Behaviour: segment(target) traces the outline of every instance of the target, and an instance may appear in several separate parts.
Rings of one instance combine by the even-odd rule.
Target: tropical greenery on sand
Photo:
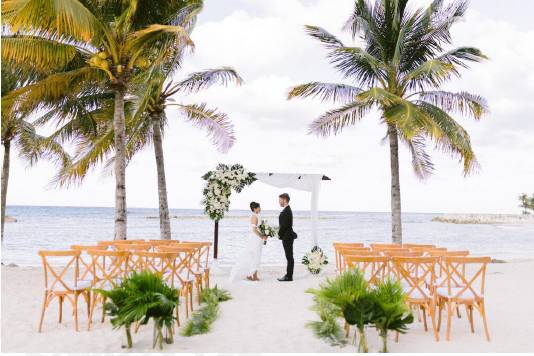
[[[219,149],[225,153],[232,145],[234,140],[232,127],[226,115],[208,107],[205,103],[189,104],[175,102],[171,96],[193,93],[217,83],[226,84],[233,82],[240,84],[242,80],[232,68],[226,67],[194,73],[174,83],[171,79],[181,67],[184,55],[195,47],[190,35],[203,4],[202,0],[140,0],[109,2],[72,0],[19,2],[9,0],[4,2],[2,9],[4,29],[2,39],[2,59],[18,66],[28,62],[41,71],[54,71],[40,80],[13,92],[2,103],[16,110],[41,114],[34,124],[39,125],[55,124],[58,128],[50,137],[77,147],[72,164],[62,169],[55,180],[61,185],[81,181],[96,164],[104,162],[107,168],[113,166],[116,184],[115,239],[126,239],[126,165],[135,153],[153,142],[157,166],[161,238],[171,238],[162,145],[163,129],[167,123],[165,108],[174,105],[183,117],[195,124],[206,129]]]
[[[427,177],[435,170],[427,148],[430,144],[460,160],[465,176],[477,169],[477,161],[471,143],[470,136],[454,117],[458,115],[467,116],[479,120],[488,111],[486,102],[482,97],[464,91],[451,92],[440,89],[445,82],[460,75],[460,70],[468,67],[468,62],[478,62],[487,58],[479,49],[471,47],[449,48],[452,41],[450,30],[455,23],[461,20],[467,9],[467,1],[445,2],[441,0],[435,0],[426,8],[410,8],[407,0],[355,0],[354,9],[344,27],[357,42],[355,46],[349,46],[321,27],[309,25],[305,26],[307,34],[322,43],[326,49],[329,62],[347,79],[348,83],[334,83],[312,82],[292,87],[287,98],[312,98],[335,103],[339,106],[323,114],[310,125],[310,132],[323,137],[339,133],[349,126],[353,126],[375,109],[380,115],[380,122],[385,128],[385,140],[389,141],[390,155],[391,185],[392,241],[396,243],[402,243],[401,204],[399,169],[399,142],[405,145],[411,154],[413,168],[417,176],[422,179]]]
[[[126,336],[127,348],[132,348],[132,336],[131,329],[135,324],[146,325],[151,319],[154,324],[153,348],[163,349],[163,343],[173,343],[173,325],[176,319],[175,313],[179,300],[179,291],[168,286],[158,274],[146,270],[141,272],[134,272],[118,286],[110,290],[96,289],[95,291],[110,300],[104,307],[106,311],[111,317],[111,322],[114,328],[124,328]]]
[[[1,142],[4,150],[1,181],[1,236],[2,242],[4,235],[5,213],[10,171],[10,161],[12,152],[12,148],[16,148],[19,157],[25,160],[31,165],[35,164],[41,157],[50,160],[58,167],[64,167],[68,165],[70,161],[70,157],[63,149],[60,143],[53,139],[47,138],[38,134],[34,125],[27,120],[28,116],[26,112],[13,110],[4,105],[4,98],[14,91],[39,79],[43,74],[31,70],[23,67],[16,67],[7,63],[2,63],[1,68],[1,95],[2,99],[1,122]]]
[[[193,336],[207,333],[210,331],[212,323],[217,319],[219,312],[219,303],[230,300],[231,296],[229,292],[216,286],[213,288],[201,290],[201,301],[205,304],[198,310],[194,312],[191,319],[185,325],[181,332],[182,336]]]
[[[358,338],[358,352],[369,352],[366,334],[366,327],[374,327],[382,340],[381,352],[388,352],[387,338],[389,330],[404,334],[408,329],[408,325],[413,322],[413,316],[405,301],[406,296],[398,281],[384,280],[374,286],[370,286],[362,273],[357,269],[352,269],[341,274],[333,279],[328,279],[317,288],[306,291],[314,295],[314,305],[312,309],[316,311],[321,321],[312,321],[307,324],[318,338],[325,340],[332,345],[343,346],[347,343],[346,338],[349,334],[350,325],[355,326],[355,333],[353,339],[354,344]],[[345,334],[338,322],[339,317],[345,321]]]

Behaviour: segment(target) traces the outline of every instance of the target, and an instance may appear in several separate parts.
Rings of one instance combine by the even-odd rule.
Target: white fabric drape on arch
[[[257,180],[266,184],[280,188],[290,188],[310,192],[311,196],[310,206],[311,220],[312,242],[314,246],[318,244],[318,233],[317,229],[318,215],[318,198],[321,185],[324,175],[322,174],[301,174],[279,173],[255,173]]]

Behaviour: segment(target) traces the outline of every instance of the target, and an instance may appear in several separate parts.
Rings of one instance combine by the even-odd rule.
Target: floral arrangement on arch
[[[231,166],[224,164],[219,164],[214,171],[207,172],[202,178],[206,181],[206,185],[203,191],[203,199],[202,203],[205,207],[206,214],[213,220],[218,221],[222,220],[225,214],[229,210],[230,200],[230,196],[233,189],[237,193],[241,192],[243,188],[251,184],[257,180],[254,173],[247,172],[241,164],[235,164]]]
[[[321,248],[315,245],[311,250],[304,255],[302,259],[302,264],[305,265],[310,273],[316,275],[320,273],[324,265],[328,265],[328,258]]]

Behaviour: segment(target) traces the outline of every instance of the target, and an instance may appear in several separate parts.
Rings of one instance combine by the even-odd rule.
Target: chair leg
[[[461,318],[460,309],[458,308],[456,308],[457,317],[460,319]]]
[[[473,314],[473,306],[471,305],[467,305],[466,303],[466,313],[468,317],[468,320],[470,324],[470,328],[471,332],[472,333],[476,332],[474,331]]]
[[[440,301],[438,301],[438,314],[437,331],[439,332],[441,328],[442,316],[443,307],[443,303]]]
[[[91,292],[89,289],[84,295],[86,301],[87,309],[87,315],[89,318],[90,314],[91,296]]]
[[[94,309],[96,308],[96,304],[98,299],[98,295],[95,294],[92,299],[91,302],[89,314],[88,321],[88,331],[92,330],[91,329],[93,317]]]
[[[79,293],[75,292],[74,295],[73,307],[74,317],[75,331],[77,332],[79,331],[78,324],[78,301]]]
[[[482,302],[479,302],[479,308],[483,321],[484,328],[487,341],[491,341],[490,336],[489,330],[486,317],[484,301],[480,301]]]
[[[58,298],[59,310],[59,317],[58,321],[61,325],[62,322],[63,306],[64,297],[63,296],[59,296]]]
[[[395,338],[395,342],[398,343],[399,341],[400,333],[398,332],[396,332]]]
[[[429,313],[431,320],[433,331],[436,341],[439,341],[439,335],[438,330],[436,325],[435,314],[435,306],[431,304],[430,304],[428,308],[429,309]]]
[[[450,341],[451,328],[452,316],[453,312],[454,312],[452,308],[452,303],[451,301],[447,301],[447,321],[446,340],[449,341]]]
[[[45,311],[47,307],[48,295],[48,294],[45,290],[43,304],[42,306],[41,313],[39,321],[38,330],[39,334],[42,330],[42,324],[44,319]]]
[[[425,332],[429,331],[428,330],[426,315],[426,309],[425,311],[426,307],[421,305],[419,309],[422,310],[422,315],[423,319],[424,327]]]
[[[179,306],[176,306],[176,321],[178,328],[180,325]]]
[[[104,306],[107,298],[104,296],[102,296],[102,310],[101,323],[104,323],[105,319],[105,310]]]

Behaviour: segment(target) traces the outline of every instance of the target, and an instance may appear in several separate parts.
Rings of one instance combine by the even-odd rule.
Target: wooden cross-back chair
[[[460,305],[464,305],[466,309],[471,331],[474,334],[473,312],[476,308],[481,316],[483,323],[486,339],[490,342],[490,335],[486,317],[486,312],[484,300],[485,280],[487,264],[491,262],[491,257],[450,257],[443,257],[446,268],[445,286],[437,286],[436,291],[437,301],[439,310],[438,327],[440,327],[442,310],[446,305],[447,311],[446,340],[449,341],[451,333],[452,316],[455,310],[458,310]]]
[[[411,308],[414,306],[418,307],[423,313],[424,328],[426,332],[428,329],[426,315],[427,310],[431,319],[432,327],[436,341],[440,341],[435,317],[436,315],[434,298],[432,290],[427,287],[427,280],[433,281],[435,277],[435,267],[439,257],[408,257],[394,256],[391,259],[396,276],[402,286],[407,297],[407,302]]]
[[[63,302],[66,298],[71,304],[73,309],[75,331],[78,331],[78,299],[81,294],[86,301],[89,315],[90,301],[90,283],[87,281],[79,281],[79,259],[81,252],[76,250],[56,251],[47,251],[41,250],[38,253],[42,261],[44,273],[44,298],[38,326],[38,332],[42,332],[42,325],[46,309],[54,298],[58,297],[59,307],[59,323],[62,323],[62,308]],[[56,258],[61,260],[61,266],[56,265]],[[51,260],[55,260],[51,265]]]
[[[339,273],[347,269],[345,258],[345,256],[352,255],[367,255],[376,254],[376,252],[371,252],[370,247],[351,247],[341,246],[336,249],[336,269]]]
[[[201,300],[200,294],[203,287],[204,275],[203,264],[202,264],[204,253],[203,254],[204,244],[200,242],[182,242],[174,246],[176,246],[194,249],[194,251],[191,257],[191,261],[189,265],[189,271],[190,275],[194,276],[195,280],[195,288],[197,292],[197,301],[200,306]],[[206,256],[209,257],[209,255]]]
[[[333,242],[334,252],[335,250],[336,265],[336,269],[339,273],[341,270],[340,254],[340,250],[344,248],[363,248],[365,244],[361,243],[349,243],[337,242]]]
[[[79,260],[79,266],[80,270],[79,274],[79,280],[92,282],[93,278],[91,266],[91,260],[83,255],[89,250],[106,250],[108,246],[102,245],[72,245],[69,247],[73,250],[77,250],[81,252]]]
[[[201,287],[209,288],[210,282],[210,264],[209,266],[210,258],[210,250],[212,243],[208,241],[197,242],[191,241],[183,241],[178,244],[184,246],[188,246],[188,244],[193,244],[193,246],[198,246],[199,250],[197,254],[193,255],[193,261],[195,269],[193,271],[194,274],[200,276],[202,280],[203,284]]]
[[[177,256],[177,252],[158,252],[136,251],[131,254],[139,260],[139,269],[142,271],[149,271],[158,275],[162,278],[167,285],[174,288],[175,272],[174,274]]]
[[[122,280],[128,276],[128,260],[130,256],[130,252],[126,251],[96,250],[88,250],[87,253],[90,257],[91,263],[91,273],[94,279],[92,285],[94,289],[99,289],[109,291],[121,284]],[[97,292],[93,292],[88,324],[88,330],[91,329],[94,310],[99,302],[102,306],[102,311],[101,322],[104,322],[105,318],[105,314],[104,305],[107,298]]]
[[[129,272],[136,271],[141,271],[141,265],[142,261],[140,261],[140,256],[133,253],[138,252],[147,252],[152,249],[152,245],[149,243],[130,243],[126,244],[115,244],[113,248],[117,251],[127,251],[131,253],[131,254],[128,260],[128,268]]]
[[[389,258],[382,256],[354,256],[346,256],[346,262],[349,269],[357,268],[364,276],[366,280],[370,285],[372,284],[376,285],[382,281],[386,278],[387,271]]]
[[[197,249],[193,247],[184,247],[177,245],[168,245],[164,246],[159,246],[157,251],[164,252],[176,253],[176,258],[173,273],[174,282],[179,284],[180,290],[180,294],[185,298],[185,307],[186,317],[189,317],[189,311],[193,309],[193,285],[198,280],[191,274],[191,265],[193,257]],[[179,311],[177,307],[177,321],[179,326]],[[197,286],[197,291],[199,290]]]
[[[348,263],[348,258],[350,257],[365,256],[379,256],[378,252],[365,250],[358,251],[354,250],[350,250],[348,251],[344,251],[340,256],[340,264],[341,262],[340,271],[337,273],[341,273],[345,271],[350,268],[350,267]]]

